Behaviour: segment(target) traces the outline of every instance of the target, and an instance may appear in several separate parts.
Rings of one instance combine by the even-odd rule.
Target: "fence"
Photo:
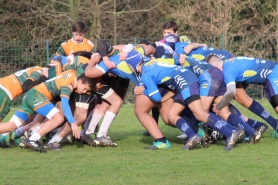
[[[51,41],[47,40],[42,40],[38,41],[29,41],[7,42],[0,42],[0,77],[6,76],[18,70],[23,69],[29,66],[36,66],[34,65],[44,66],[48,63],[60,45],[62,41],[60,40]],[[209,36],[203,37],[204,36],[192,37],[189,38],[194,42],[205,43],[213,47],[224,49],[228,50],[236,56],[249,56],[256,57],[273,60],[277,61],[277,46],[276,37],[269,35],[237,35],[233,36],[225,35],[221,35],[216,37]],[[261,99],[265,97],[262,86],[250,85],[246,92],[252,97],[256,99]],[[132,43],[136,45],[140,42],[141,38],[126,38],[118,39],[116,44]],[[135,84],[131,83],[124,103],[133,103],[134,99],[133,90],[134,85]],[[19,105],[22,97],[18,97],[13,103],[13,105]],[[154,38],[149,38],[150,41],[155,41],[160,39]],[[106,39],[108,42],[113,43],[113,40]]]

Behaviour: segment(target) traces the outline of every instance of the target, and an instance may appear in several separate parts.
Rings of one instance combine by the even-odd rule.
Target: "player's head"
[[[205,60],[206,62],[212,65],[221,69],[222,69],[223,61],[222,59],[215,55],[212,55],[208,56]]]
[[[80,94],[86,93],[87,91],[94,90],[96,86],[96,80],[94,78],[90,78],[85,76],[85,73],[82,73],[81,75],[77,77],[77,81],[76,86],[77,92]]]
[[[143,62],[143,60],[142,56],[138,51],[134,50],[130,52],[129,52],[126,58],[126,63],[131,67],[133,71],[137,72],[137,68],[139,64]]]
[[[170,34],[177,34],[178,28],[178,26],[176,22],[172,21],[168,21],[164,23],[162,27],[163,32],[163,36],[165,37]]]
[[[86,31],[86,28],[87,30],[85,23],[81,21],[77,21],[73,23],[72,26],[73,40],[78,43],[84,42],[83,41]]]
[[[166,44],[172,48],[174,51],[175,49],[175,43],[179,42],[180,41],[178,36],[175,34],[171,34],[167,35],[165,38],[164,36],[164,40],[165,44]]]

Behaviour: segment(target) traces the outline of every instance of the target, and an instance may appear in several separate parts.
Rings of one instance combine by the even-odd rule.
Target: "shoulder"
[[[94,45],[92,41],[86,38],[84,38],[84,42],[92,46],[93,48]]]

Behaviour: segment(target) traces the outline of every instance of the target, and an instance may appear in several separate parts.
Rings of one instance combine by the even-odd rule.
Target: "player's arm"
[[[149,77],[149,76],[146,78],[146,75],[145,78],[146,80],[142,79],[145,89],[144,89],[143,93],[151,99],[156,102],[161,102],[161,98],[162,98],[160,93],[159,92],[157,85],[154,80],[153,81],[152,77]]]
[[[92,59],[91,57],[89,64],[88,62],[88,65],[85,70],[85,75],[90,78],[97,78],[101,76],[106,73],[109,69],[106,66],[102,60],[97,68],[96,64],[97,65],[99,63],[100,59],[100,55],[97,53],[96,53],[92,55]]]
[[[69,98],[67,97],[62,96],[61,98],[62,110],[64,114],[64,115],[68,121],[70,123],[73,134],[74,137],[79,138],[80,138],[80,132],[77,124],[72,113],[69,103]]]
[[[97,45],[97,51],[101,56],[104,62],[108,69],[114,68],[116,67],[115,63],[110,61],[108,55],[109,53],[113,52],[113,50],[114,48],[109,44],[103,40],[98,40]]]
[[[31,88],[43,82],[45,82],[48,78],[48,68],[42,68],[40,74],[39,72],[35,72],[31,73],[29,78],[23,83],[22,87],[22,91],[25,92],[27,91]]]
[[[189,43],[184,49],[184,54],[189,55],[191,51],[200,47],[207,47],[207,45],[206,44],[196,43]]]
[[[78,52],[71,53],[75,56],[82,56],[87,58],[90,59],[93,53],[93,52],[82,51],[78,51]]]
[[[230,103],[234,97],[236,93],[236,86],[235,82],[230,82],[232,83],[227,84],[227,89],[226,93],[225,93],[220,101],[216,106],[217,111],[218,110],[220,110],[224,107],[230,104]]]

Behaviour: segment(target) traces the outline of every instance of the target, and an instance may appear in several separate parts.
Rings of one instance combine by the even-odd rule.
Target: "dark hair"
[[[86,27],[85,23],[81,21],[77,21],[73,23],[72,26],[72,32],[74,32],[85,33],[87,28]]]
[[[86,76],[85,77],[85,73],[82,73],[81,75],[77,77],[77,80],[81,80],[82,82],[82,84],[89,84],[90,89],[93,90],[96,88],[96,79],[94,78],[90,78]]]
[[[173,29],[174,32],[178,31],[178,26],[176,22],[172,21],[168,21],[164,23],[162,27],[163,30],[168,29]]]

